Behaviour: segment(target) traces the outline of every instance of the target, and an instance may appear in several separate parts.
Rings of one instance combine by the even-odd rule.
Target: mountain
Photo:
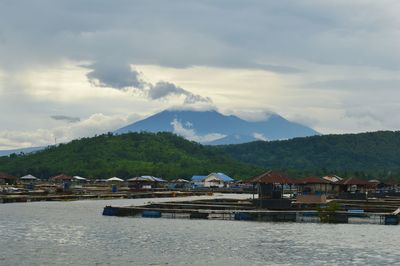
[[[250,163],[265,168],[281,170],[298,176],[311,175],[336,174],[346,176],[371,177],[379,179],[384,179],[390,177],[395,177],[400,178],[400,132],[386,131],[354,134],[332,135],[315,136],[303,138],[295,138],[290,140],[266,142],[259,141],[237,145],[229,145],[214,147],[224,153],[244,163]]]
[[[8,150],[0,150],[0,156],[7,156],[12,154],[16,154],[25,153],[23,154],[32,153],[43,149],[46,147],[31,147],[29,148],[14,149]]]
[[[119,129],[114,132],[120,134],[130,132],[139,132],[143,131],[150,132],[172,132],[191,140],[206,144],[216,145],[223,144],[235,144],[248,142],[256,140],[275,140],[318,135],[319,133],[312,129],[303,125],[289,121],[282,117],[276,114],[271,114],[265,121],[253,122],[244,120],[236,116],[230,115],[231,116],[224,115],[215,111],[184,111],[166,110],[152,116]]]
[[[30,174],[43,178],[47,178],[60,173],[96,178],[108,178],[112,176],[117,176],[121,178],[126,178],[144,175],[151,175],[169,179],[176,178],[189,178],[193,175],[206,175],[212,172],[223,172],[235,178],[244,178],[262,172],[263,168],[247,165],[239,162],[208,146],[203,146],[195,142],[192,142],[173,134],[164,132],[165,133],[133,133],[120,135],[106,134],[90,138],[84,138],[55,146],[50,146],[43,150],[30,154],[7,157],[0,157],[0,172],[5,172],[19,176]]]

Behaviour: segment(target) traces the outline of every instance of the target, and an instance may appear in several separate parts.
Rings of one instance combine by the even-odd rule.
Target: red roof
[[[246,180],[243,182],[250,183],[258,183],[271,184],[275,183],[284,184],[293,184],[296,182],[284,174],[274,171],[269,171],[257,176],[253,177]]]
[[[63,174],[59,174],[61,175],[54,176],[49,179],[53,180],[72,180],[73,178],[73,177]]]
[[[352,177],[351,178],[340,180],[342,181],[337,182],[338,184],[345,185],[351,185],[366,186],[370,186],[374,184],[372,184],[366,180],[356,178]]]
[[[332,183],[322,178],[316,177],[311,176],[313,177],[309,177],[305,178],[299,180],[298,184],[327,184]]]
[[[3,172],[0,172],[0,179],[5,179],[9,180],[13,179],[17,179],[17,177],[13,176]]]
[[[386,185],[393,186],[399,185],[399,182],[393,179],[392,179],[382,182]]]

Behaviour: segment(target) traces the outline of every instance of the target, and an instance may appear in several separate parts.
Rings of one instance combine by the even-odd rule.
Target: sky
[[[261,119],[270,112],[277,113],[290,120],[307,125],[324,134],[345,133],[400,129],[400,48],[400,0],[340,0],[326,1],[306,0],[300,1],[276,0],[173,0],[169,1],[99,0],[1,0],[0,5],[0,149],[41,146],[108,132],[168,108],[213,108],[225,114],[235,114],[248,119]]]

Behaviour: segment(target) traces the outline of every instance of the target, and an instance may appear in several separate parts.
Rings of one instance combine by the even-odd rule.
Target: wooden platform
[[[156,203],[140,206],[106,206],[103,211],[103,215],[110,216],[152,217],[173,218],[208,219],[239,220],[258,221],[287,222],[320,222],[320,214],[317,210],[301,209],[276,210],[258,209],[249,201],[240,201],[232,199],[226,199],[224,200],[206,201],[202,200],[183,202]],[[338,210],[330,215],[328,221],[332,223],[362,223],[385,224],[398,224],[399,216],[394,214],[393,211],[387,212],[386,211],[376,212]]]

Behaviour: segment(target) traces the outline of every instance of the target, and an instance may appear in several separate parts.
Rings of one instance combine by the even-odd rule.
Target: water
[[[315,224],[244,222],[234,221],[161,219],[107,217],[100,215],[105,205],[118,205],[141,204],[149,200],[143,199],[132,200],[56,202],[46,202],[11,204],[0,204],[0,265],[351,265],[400,265],[400,226],[366,225],[337,225]]]

